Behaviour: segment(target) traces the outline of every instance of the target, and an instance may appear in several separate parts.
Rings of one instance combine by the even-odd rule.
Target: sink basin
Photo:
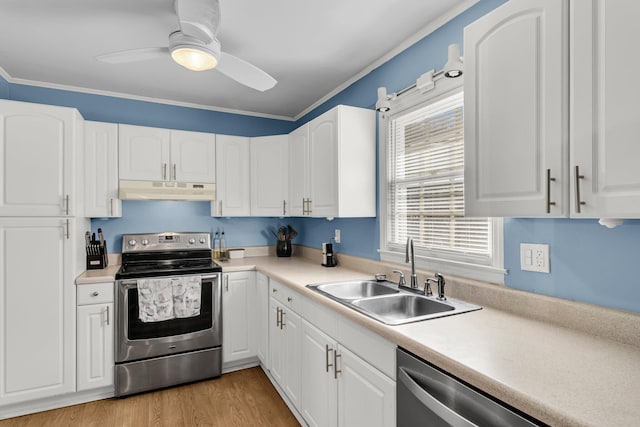
[[[335,298],[343,300],[352,300],[382,295],[393,294],[398,294],[399,290],[391,287],[387,284],[385,285],[386,282],[366,281],[352,281],[348,282],[331,283],[316,285],[316,289]]]
[[[352,302],[352,304],[376,318],[388,324],[398,324],[403,322],[408,319],[421,318],[425,319],[433,315],[455,310],[454,306],[432,299],[421,296],[409,294],[399,294],[381,298],[360,299]]]
[[[425,296],[400,288],[395,283],[387,281],[364,280],[339,282],[311,284],[307,287],[335,301],[385,324],[392,325],[398,325],[446,316],[468,312],[481,309],[481,307],[451,298],[441,302],[432,296]]]

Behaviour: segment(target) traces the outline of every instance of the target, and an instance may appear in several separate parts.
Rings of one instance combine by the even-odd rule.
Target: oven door
[[[222,327],[221,322],[221,273],[201,275],[202,291],[200,315],[194,317],[173,319],[157,322],[142,322],[139,318],[139,313],[137,281],[133,279],[118,281],[116,304],[116,316],[117,320],[115,336],[116,344],[115,363],[139,360],[221,346]]]

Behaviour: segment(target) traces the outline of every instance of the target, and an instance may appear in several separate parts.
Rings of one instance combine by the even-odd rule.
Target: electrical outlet
[[[521,270],[548,273],[550,272],[549,261],[549,245],[545,244],[528,244],[522,243],[520,246]]]
[[[340,229],[335,229],[334,235],[334,239],[335,243],[340,243],[341,233]]]

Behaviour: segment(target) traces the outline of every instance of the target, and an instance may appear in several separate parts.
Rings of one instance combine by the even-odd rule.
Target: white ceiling
[[[259,92],[245,87],[214,70],[202,72],[189,71],[174,63],[169,57],[127,64],[107,64],[94,59],[101,54],[135,48],[167,46],[168,35],[179,28],[172,0],[0,0],[0,66],[10,81],[70,87],[93,92],[155,99],[170,103],[194,105],[217,110],[229,110],[272,117],[297,118],[324,97],[374,66],[411,40],[424,35],[429,28],[469,4],[470,0],[234,0],[220,0],[221,20],[218,36],[223,50],[250,62],[272,75],[279,83],[267,92]]]

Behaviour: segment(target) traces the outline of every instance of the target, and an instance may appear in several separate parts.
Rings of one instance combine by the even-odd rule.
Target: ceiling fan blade
[[[169,49],[166,47],[155,47],[153,48],[146,48],[134,49],[110,53],[97,56],[96,59],[103,62],[114,64],[136,62],[165,57],[169,53]]]
[[[216,69],[230,78],[246,86],[259,91],[265,91],[271,89],[276,85],[277,81],[271,76],[264,71],[249,63],[239,58],[225,52],[221,52],[220,61]]]
[[[209,43],[214,39],[219,27],[220,17],[219,0],[175,0],[174,7],[180,23],[181,30],[185,35],[196,38],[205,43]]]

